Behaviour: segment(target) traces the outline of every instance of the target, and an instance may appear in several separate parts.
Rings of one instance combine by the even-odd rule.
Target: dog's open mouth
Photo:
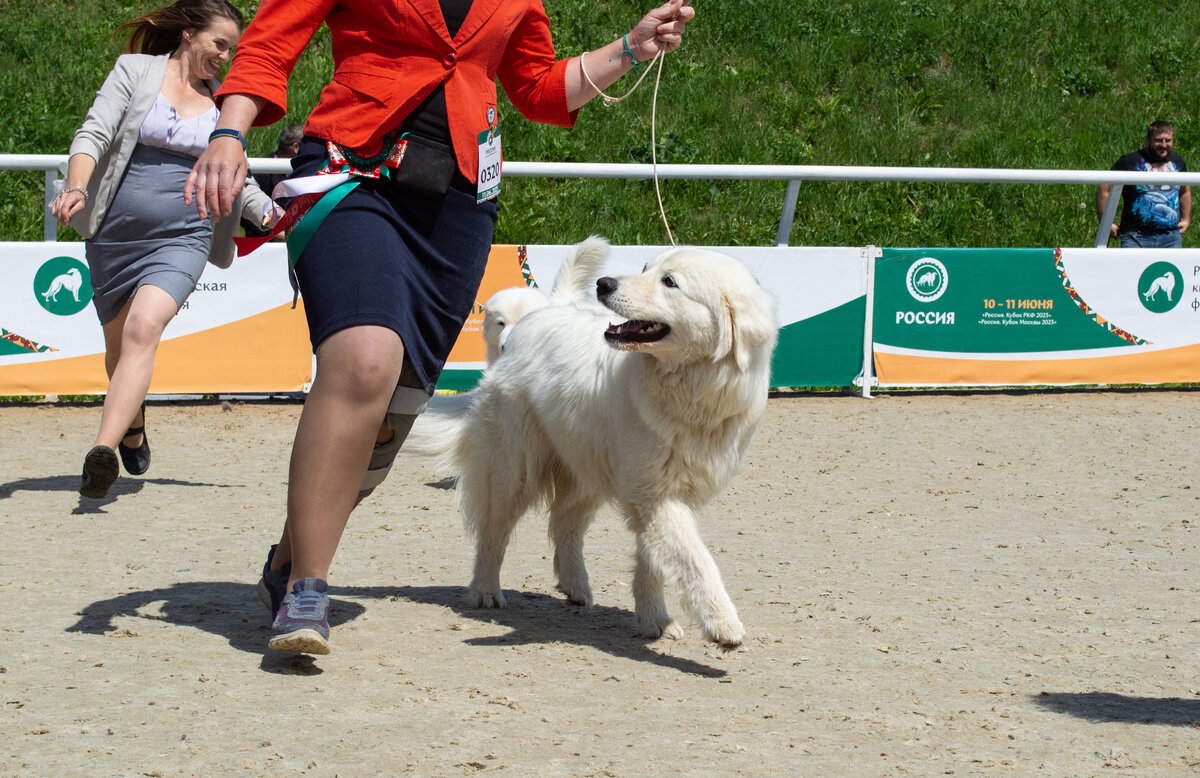
[[[606,340],[619,343],[649,343],[661,340],[669,334],[671,328],[663,323],[647,321],[632,320],[619,324],[609,325],[605,332]]]

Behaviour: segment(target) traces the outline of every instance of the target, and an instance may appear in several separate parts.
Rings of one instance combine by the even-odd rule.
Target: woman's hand
[[[672,0],[647,14],[626,36],[591,52],[586,52],[578,57],[578,67],[568,69],[566,76],[567,104],[569,110],[575,111],[617,80],[635,65],[627,54],[635,58],[637,64],[647,63],[660,53],[672,51],[679,46],[687,22],[695,17],[695,10],[688,4],[691,0]]]
[[[695,9],[690,6],[690,0],[671,0],[665,4],[649,12],[631,31],[628,36],[629,46],[640,63],[649,61],[661,52],[671,52],[679,46],[688,21],[695,17]]]
[[[82,209],[86,201],[84,193],[77,189],[67,192],[62,192],[53,199],[50,206],[51,215],[64,227],[68,226],[69,219]]]
[[[95,169],[96,160],[88,154],[76,152],[69,157],[65,184],[66,188],[53,199],[50,205],[51,215],[64,227],[68,226],[68,221],[85,206],[88,195],[86,187]]]
[[[195,201],[198,215],[202,218],[210,218],[210,212],[215,222],[228,216],[232,211],[234,203],[244,184],[247,173],[246,156],[237,138],[222,136],[212,140],[195,164],[185,183],[183,195],[185,204],[190,206]]]
[[[185,183],[183,195],[185,204],[190,206],[195,202],[198,216],[218,221],[229,216],[247,178],[247,163],[245,151],[238,139],[228,136],[213,138],[194,166]],[[236,129],[244,136],[266,100],[242,94],[231,94],[224,97],[216,126],[221,129]]]

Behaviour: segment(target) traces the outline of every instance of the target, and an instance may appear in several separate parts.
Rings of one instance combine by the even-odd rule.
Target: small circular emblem
[[[91,302],[92,292],[89,270],[86,265],[77,259],[59,255],[50,259],[41,265],[34,277],[33,292],[39,304],[50,313],[59,316],[70,316],[82,311]]]
[[[948,283],[948,276],[945,266],[937,259],[930,257],[924,257],[914,262],[909,268],[906,278],[907,287],[911,295],[920,302],[931,302],[942,296],[946,290]]]
[[[1181,299],[1183,288],[1183,277],[1179,270],[1170,262],[1161,261],[1150,264],[1142,273],[1138,283],[1138,296],[1141,303],[1146,309],[1154,313],[1164,313],[1173,309]]]

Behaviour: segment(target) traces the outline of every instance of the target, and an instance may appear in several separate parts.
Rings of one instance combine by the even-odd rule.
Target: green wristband
[[[247,146],[247,140],[242,133],[235,129],[229,128],[219,128],[210,133],[209,138],[209,142],[216,138],[223,137],[230,137],[239,141],[244,152]]]
[[[639,62],[629,47],[627,39],[627,35],[623,35],[622,39],[623,51],[610,58],[610,61],[623,55],[628,57],[632,65],[635,75],[637,74],[638,70]]]

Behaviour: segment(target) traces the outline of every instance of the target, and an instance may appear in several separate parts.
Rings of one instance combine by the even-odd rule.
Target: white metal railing
[[[1080,170],[1029,170],[1025,169],[792,165],[665,164],[656,166],[649,164],[514,162],[504,163],[504,176],[542,178],[589,178],[727,180],[774,180],[787,182],[776,239],[776,246],[787,246],[802,181],[917,182],[954,183],[1110,185],[1110,193],[1096,233],[1094,247],[1106,247],[1122,184],[1176,185],[1200,185],[1200,172],[1168,173]],[[49,242],[57,239],[57,225],[47,209],[65,174],[67,155],[0,154],[0,170],[45,170],[45,201],[44,236]],[[283,159],[253,158],[249,160],[251,173],[278,173],[290,171],[290,161]]]

